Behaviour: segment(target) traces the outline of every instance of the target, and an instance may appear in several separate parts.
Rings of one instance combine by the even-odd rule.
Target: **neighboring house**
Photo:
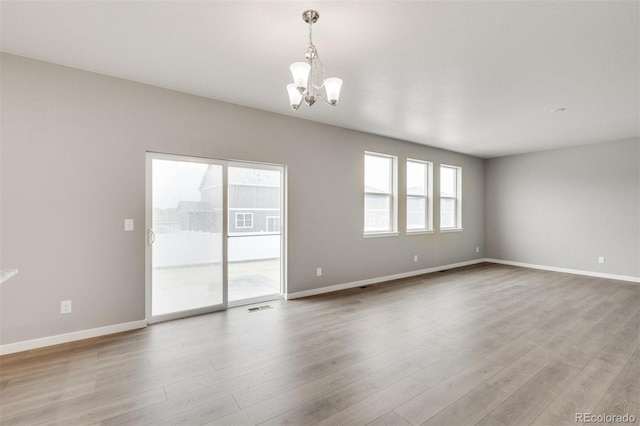
[[[228,167],[228,237],[243,237],[228,239],[229,261],[234,262],[279,258],[281,245],[280,241],[281,221],[281,190],[280,173],[272,170]],[[175,207],[153,209],[154,232],[157,237],[154,241],[154,268],[212,264],[220,261],[220,252],[216,250],[216,244],[212,244],[208,233],[222,234],[222,190],[219,166],[211,165],[204,170],[198,189],[200,199],[179,201]]]
[[[153,229],[154,233],[158,234],[162,234],[175,232],[180,229],[180,223],[178,217],[177,208],[153,208]]]
[[[280,173],[268,170],[229,167],[228,178],[229,234],[246,233],[279,233],[281,220],[280,179]],[[210,206],[210,212],[213,212],[214,206],[221,205],[220,194],[220,183],[214,166],[209,166],[205,172],[200,186],[201,198],[201,204]],[[217,222],[219,227],[221,222]]]
[[[388,229],[390,221],[389,212],[389,204],[391,201],[388,195],[386,195],[384,191],[366,184],[365,188],[366,198],[365,223],[365,227],[370,230],[381,230]]]
[[[177,216],[180,226],[180,230],[184,230],[208,232],[216,232],[220,227],[219,212],[215,212],[213,203],[204,201],[181,201],[177,207]]]

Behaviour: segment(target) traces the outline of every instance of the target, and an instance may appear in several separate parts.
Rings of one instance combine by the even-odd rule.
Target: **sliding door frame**
[[[274,299],[274,297],[259,297],[235,302],[230,305],[228,299],[228,241],[229,237],[228,226],[229,217],[228,198],[228,168],[234,166],[280,171],[281,195],[280,205],[281,213],[280,252],[280,289],[279,298],[286,294],[287,284],[287,202],[287,167],[283,165],[236,160],[231,160],[146,151],[145,221],[145,306],[146,322],[150,324],[225,310],[231,307]],[[223,303],[206,307],[153,316],[152,311],[152,252],[153,234],[152,230],[153,222],[153,175],[152,164],[154,159],[193,162],[199,163],[221,165],[223,169],[222,194],[223,198],[222,213],[222,257]]]

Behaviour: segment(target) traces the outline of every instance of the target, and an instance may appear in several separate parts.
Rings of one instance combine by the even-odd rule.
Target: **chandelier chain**
[[[323,87],[324,83],[324,67],[322,61],[320,60],[318,52],[313,42],[312,37],[312,28],[313,20],[309,20],[309,46],[308,50],[309,60],[311,67],[312,67],[310,75],[310,86],[317,90],[319,90]],[[320,85],[317,85],[315,81],[316,78],[320,78]],[[318,68],[317,72],[314,68]]]

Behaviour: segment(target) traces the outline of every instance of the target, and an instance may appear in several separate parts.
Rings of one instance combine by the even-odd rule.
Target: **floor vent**
[[[272,309],[272,306],[268,305],[264,305],[262,306],[249,308],[247,309],[249,313],[256,312],[258,311]]]

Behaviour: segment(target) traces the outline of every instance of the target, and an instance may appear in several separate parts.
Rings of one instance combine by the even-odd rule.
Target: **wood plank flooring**
[[[640,286],[632,283],[493,264],[483,264],[299,300],[271,302],[273,309],[249,313],[245,308],[153,325],[145,329],[0,357],[0,423],[4,425],[258,425],[562,425],[575,424],[576,413],[633,415],[637,425],[640,414]]]

